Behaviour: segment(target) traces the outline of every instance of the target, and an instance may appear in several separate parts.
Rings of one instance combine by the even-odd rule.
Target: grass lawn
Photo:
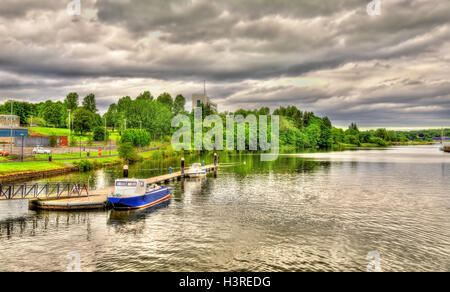
[[[81,157],[79,152],[73,152],[75,153],[55,154],[52,155],[53,159],[60,159],[73,158],[77,158]],[[35,155],[35,159],[40,160],[46,160],[48,159],[48,155]],[[98,151],[91,151],[90,153],[90,157],[99,157],[98,155]],[[106,156],[110,155],[110,151],[108,150],[106,151],[102,151],[102,156]],[[82,158],[86,158],[87,156],[87,152],[82,152],[81,156]],[[116,155],[119,153],[116,151],[111,151],[111,155]]]
[[[379,145],[374,143],[361,143],[361,147],[383,147]]]
[[[122,160],[118,157],[108,157],[106,158],[100,158],[93,160],[87,160],[91,162],[104,163],[113,163],[121,161]],[[58,161],[62,163],[64,163],[62,162],[73,164],[79,161],[83,160],[84,159],[81,159],[77,160],[66,160]]]
[[[25,163],[17,162],[13,162],[15,163],[10,163],[0,164],[0,175],[4,175],[16,173],[27,172],[33,172],[50,170],[64,168],[67,166],[64,163],[60,162],[51,162],[53,163],[45,162],[23,162]]]
[[[53,135],[58,136],[69,136],[70,132],[69,133],[69,129],[56,128],[36,127],[28,127],[27,129],[32,132],[37,133],[42,135],[51,136]]]
[[[70,136],[70,132],[69,129],[60,128],[40,127],[30,127],[26,128],[30,131],[30,134],[35,133],[46,136]],[[82,141],[88,141],[89,134],[84,134],[82,137]],[[72,132],[72,136],[78,143],[79,139],[79,136],[75,136],[75,132]]]
[[[40,127],[30,127],[26,128],[31,132],[33,132],[41,135],[50,136],[70,136],[70,132],[69,129],[60,128]],[[112,133],[109,130],[110,134],[110,139],[114,141],[120,141],[120,136],[118,131]],[[88,137],[92,135],[92,133],[87,133],[82,136],[82,141],[84,142],[88,141]],[[72,131],[72,135],[76,142],[78,142],[80,137],[73,132]],[[103,142],[97,142],[93,141],[94,144],[98,144]]]
[[[113,133],[110,132],[109,138],[111,139],[109,140],[116,141],[117,143],[120,142],[120,136],[118,131],[117,131]]]

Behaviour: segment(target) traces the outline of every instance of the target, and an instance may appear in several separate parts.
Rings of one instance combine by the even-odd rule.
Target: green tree
[[[105,128],[103,127],[98,126],[94,128],[93,133],[93,139],[96,141],[106,141],[108,137],[107,137],[108,135],[107,130],[105,134]],[[106,137],[105,135],[106,133]]]
[[[346,135],[349,135],[358,136],[360,132],[358,127],[356,123],[351,123],[349,127],[346,131]]]
[[[104,118],[106,118],[106,123],[108,127],[113,127],[113,132],[118,125],[119,127],[120,121],[120,114],[118,110],[118,106],[114,103],[110,105],[107,112],[105,113]]]
[[[173,100],[170,94],[165,92],[158,96],[157,101],[165,105],[171,110],[172,110],[173,104]]]
[[[75,131],[76,132],[82,134],[86,133],[92,130],[95,120],[95,116],[91,111],[87,110],[84,108],[78,108],[73,114],[73,127]]]
[[[98,111],[97,109],[95,95],[91,93],[92,94],[87,95],[83,100],[82,104],[84,109],[85,109],[93,113],[95,113]]]
[[[173,113],[176,115],[181,113],[185,111],[185,107],[186,101],[185,97],[182,95],[180,94],[176,96],[173,106]]]
[[[375,136],[384,140],[387,141],[389,140],[389,136],[387,130],[384,128],[380,128],[375,131]]]
[[[136,97],[136,100],[141,99],[149,101],[153,101],[154,98],[149,91],[146,91],[140,94],[140,95]]]
[[[79,104],[79,96],[77,93],[73,92],[74,93],[69,93],[64,101],[64,104],[67,109],[72,111],[72,112],[76,110],[78,108]]]
[[[55,103],[49,100],[45,102],[41,108],[41,113],[42,118],[46,121],[47,125],[52,125],[57,127],[61,127],[65,125],[65,117],[66,115],[65,108],[62,102],[57,102]]]
[[[138,155],[134,146],[130,143],[121,143],[118,150],[119,154],[119,157],[123,159],[126,163],[132,163],[137,162],[142,160],[142,157]]]
[[[121,142],[122,143],[130,143],[134,146],[137,147],[144,147],[149,145],[151,140],[150,138],[150,134],[145,130],[132,129],[128,129],[122,133]]]
[[[345,143],[354,145],[359,146],[360,146],[360,144],[359,137],[356,135],[346,135],[345,138]]]

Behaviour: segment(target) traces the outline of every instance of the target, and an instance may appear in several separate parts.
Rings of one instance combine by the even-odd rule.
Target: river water
[[[205,179],[172,183],[173,195],[171,202],[156,209],[133,212],[102,211],[73,213],[26,211],[26,201],[0,202],[0,271],[67,271],[79,258],[81,271],[362,271],[378,269],[384,271],[450,271],[450,154],[443,153],[435,146],[420,146],[338,152],[281,155],[276,162],[261,162],[258,155],[220,155],[221,169]],[[53,181],[71,180],[88,182],[91,188],[109,186],[121,174],[120,167],[111,167],[95,172],[52,178]],[[147,162],[131,167],[130,172],[132,176],[141,178],[166,173],[169,167],[178,165],[178,160],[161,163]],[[191,158],[189,162],[199,161],[204,158]]]

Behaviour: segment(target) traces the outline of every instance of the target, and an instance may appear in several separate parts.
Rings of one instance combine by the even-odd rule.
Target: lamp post
[[[105,125],[105,142],[107,142],[107,123],[106,116],[104,117]]]
[[[71,118],[71,109],[68,109],[69,113],[69,148],[70,153],[72,153],[71,144],[72,140],[71,129],[72,131]]]
[[[10,125],[10,153],[12,156],[13,152],[13,105],[14,101],[12,99],[11,102],[11,108]]]
[[[24,160],[24,134],[22,133],[20,134],[21,138],[21,162],[25,161]]]

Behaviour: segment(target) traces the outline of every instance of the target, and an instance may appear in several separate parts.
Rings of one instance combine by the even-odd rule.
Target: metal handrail
[[[0,184],[0,199],[4,199],[8,200],[21,198],[19,199],[44,197],[47,198],[52,197],[59,198],[63,196],[72,197],[82,197],[84,192],[85,196],[89,196],[89,187],[85,184],[80,183],[64,182],[52,182],[54,183],[46,182],[48,183],[16,184]]]

